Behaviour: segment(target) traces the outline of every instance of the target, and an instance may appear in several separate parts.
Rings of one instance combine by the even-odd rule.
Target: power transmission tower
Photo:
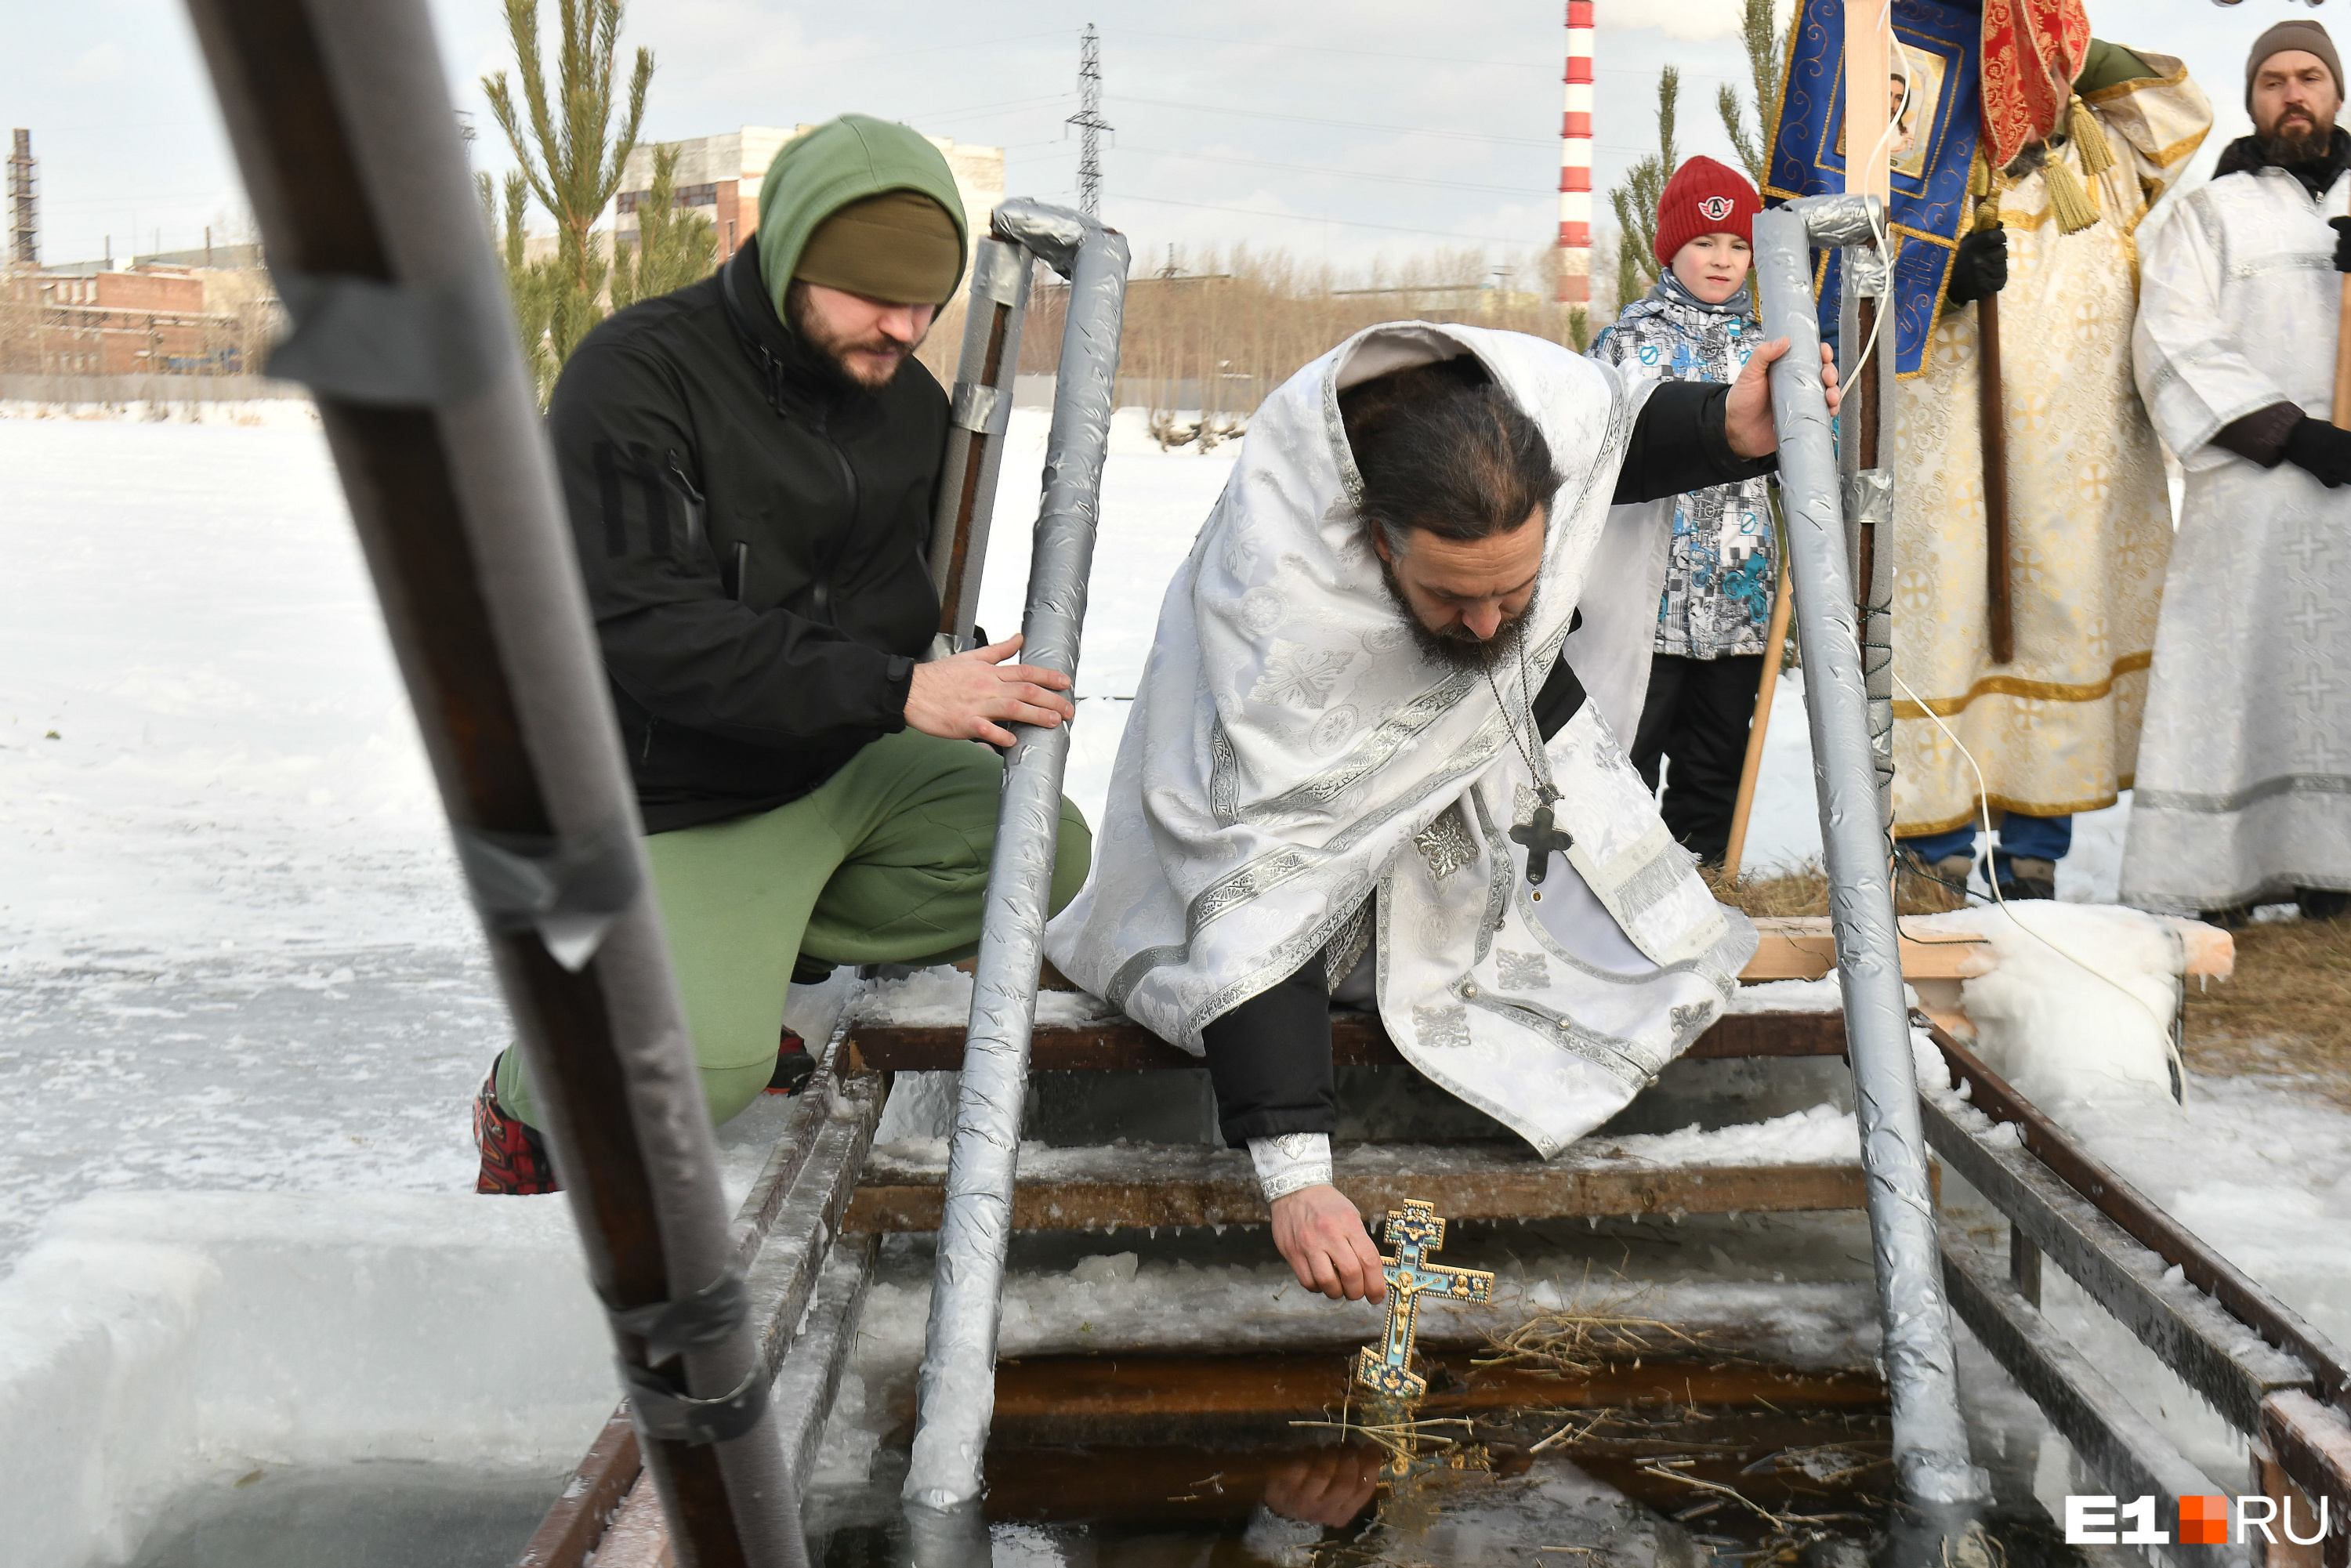
[[[1081,129],[1078,184],[1081,213],[1087,217],[1098,219],[1101,190],[1100,134],[1113,129],[1101,114],[1102,79],[1098,35],[1094,24],[1088,23],[1081,36],[1079,82],[1081,110],[1065,122]]]

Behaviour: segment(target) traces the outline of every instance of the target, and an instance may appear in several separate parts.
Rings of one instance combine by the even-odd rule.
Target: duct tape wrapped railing
[[[1770,371],[1790,554],[1850,1059],[1854,1069],[1899,1476],[1907,1498],[1928,1507],[1969,1506],[1986,1495],[1986,1476],[1970,1462],[1959,1403],[1951,1314],[1942,1284],[1937,1228],[1897,949],[1888,838],[1881,817],[1839,470],[1821,370],[1812,250],[1865,243],[1880,226],[1874,198],[1838,196],[1804,199],[1758,215],[1753,234],[1766,339],[1789,338],[1792,348]]]
[[[980,1496],[982,1458],[993,1412],[995,1358],[1029,1053],[1057,839],[1069,727],[1015,727],[998,822],[951,1151],[919,1396],[918,1426],[904,1493],[921,1541],[966,1541],[956,1525]],[[1128,256],[1125,238],[1069,211],[1016,199],[996,209],[998,239],[1049,264],[1071,282],[1023,629],[1025,661],[1075,675],[1115,384]]]

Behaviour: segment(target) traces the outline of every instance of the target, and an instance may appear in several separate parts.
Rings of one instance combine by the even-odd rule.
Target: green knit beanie
[[[960,282],[969,239],[961,196],[944,156],[926,138],[903,125],[848,113],[784,144],[770,165],[760,190],[758,239],[762,277],[780,316],[785,313],[785,295],[819,229],[840,210],[887,193],[906,191],[930,198],[952,224],[956,240],[952,274],[940,298],[919,302],[941,303]],[[852,225],[864,232],[855,246],[828,243],[823,248],[829,279],[844,276],[842,257],[870,255],[879,232],[862,223]],[[893,291],[903,292],[907,262],[877,270],[873,275]],[[930,249],[919,233],[910,233],[909,243],[925,256]],[[860,219],[889,209],[893,204],[861,208]],[[931,277],[930,267],[915,268]]]

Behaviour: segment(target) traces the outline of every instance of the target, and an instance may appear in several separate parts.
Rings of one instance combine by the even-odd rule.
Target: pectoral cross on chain
[[[1533,812],[1531,821],[1514,825],[1509,831],[1509,837],[1528,850],[1526,874],[1529,885],[1539,886],[1547,876],[1549,857],[1553,852],[1564,852],[1573,842],[1572,836],[1563,830],[1556,828],[1551,805],[1545,801]]]
[[[1385,1239],[1397,1249],[1395,1259],[1382,1260],[1388,1291],[1386,1319],[1383,1344],[1361,1348],[1355,1379],[1375,1393],[1395,1400],[1416,1399],[1426,1393],[1426,1381],[1410,1371],[1420,1297],[1428,1292],[1451,1300],[1476,1301],[1490,1301],[1493,1273],[1430,1263],[1426,1258],[1442,1248],[1447,1221],[1435,1215],[1432,1204],[1406,1199],[1402,1209],[1386,1212]]]

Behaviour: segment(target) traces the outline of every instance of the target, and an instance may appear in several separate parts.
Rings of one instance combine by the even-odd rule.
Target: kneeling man
[[[1541,339],[1482,329],[1412,324],[1370,329],[1301,371],[1258,412],[1232,479],[1171,587],[1112,780],[1092,880],[1048,931],[1054,964],[1168,1040],[1206,1055],[1226,1140],[1249,1148],[1272,1210],[1274,1240],[1302,1282],[1335,1298],[1382,1298],[1377,1255],[1354,1208],[1331,1184],[1330,1136],[1337,1124],[1328,1020],[1332,999],[1373,1007],[1415,1068],[1552,1156],[1612,1115],[1720,1014],[1756,939],[1744,918],[1716,904],[1619,746],[1641,702],[1668,541],[1664,509],[1632,504],[1759,476],[1775,465],[1764,371],[1788,346],[1766,345],[1736,384],[1635,382]]]

